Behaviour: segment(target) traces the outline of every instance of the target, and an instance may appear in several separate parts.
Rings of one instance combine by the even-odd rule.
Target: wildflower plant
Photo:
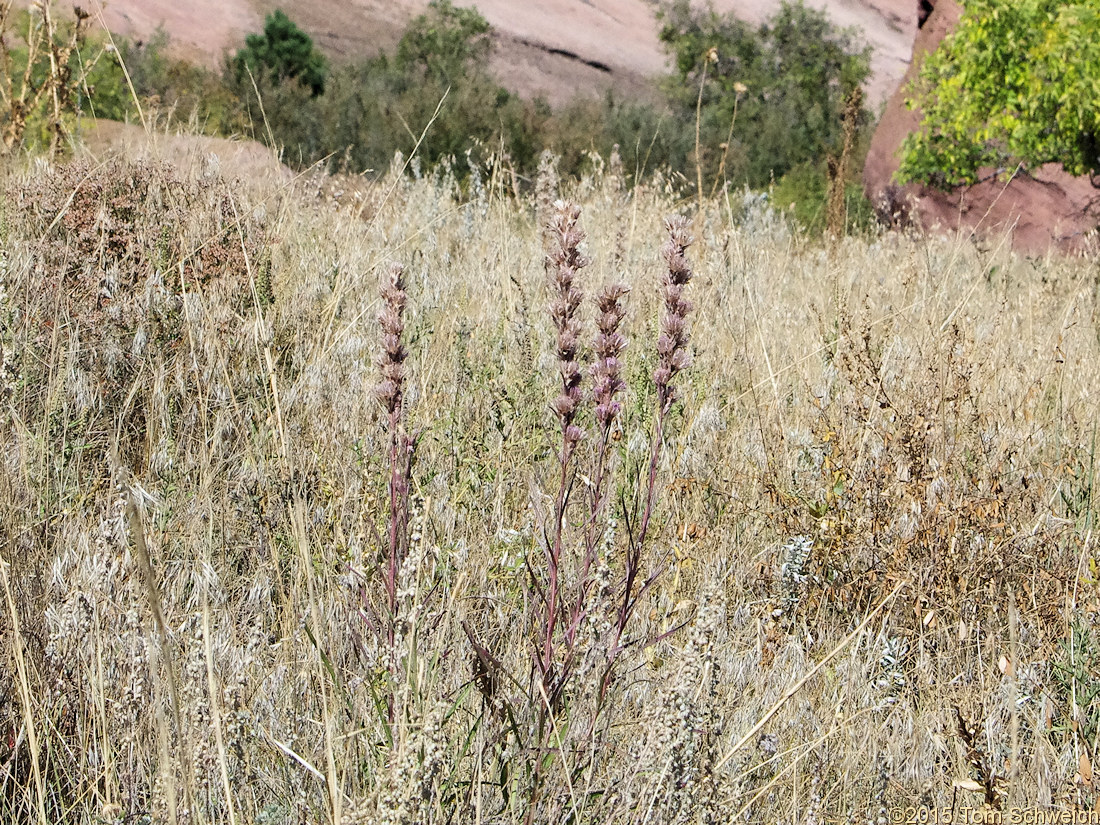
[[[576,421],[583,400],[581,367],[577,362],[581,331],[577,313],[583,297],[576,283],[577,275],[590,261],[578,250],[585,237],[579,226],[580,209],[574,205],[560,201],[556,205],[552,228],[554,243],[548,262],[551,295],[550,314],[557,333],[556,354],[562,389],[551,405],[561,427],[560,478],[554,508],[554,521],[546,548],[547,576],[545,602],[545,615],[536,663],[546,688],[553,689],[554,673],[554,635],[559,615],[560,585],[560,567],[563,548],[563,532],[570,485],[569,471],[571,462],[584,433]]]
[[[665,227],[668,237],[662,249],[662,255],[667,265],[661,281],[663,304],[660,332],[657,342],[658,363],[653,378],[657,393],[657,410],[644,496],[644,505],[640,523],[629,544],[625,564],[625,580],[617,630],[617,642],[621,638],[640,594],[649,589],[658,570],[636,591],[636,581],[641,570],[643,546],[647,537],[656,501],[658,469],[665,435],[667,416],[677,398],[675,380],[679,373],[690,366],[688,315],[694,307],[685,296],[685,289],[694,275],[685,252],[693,242],[686,217],[676,216],[666,219]]]
[[[532,645],[530,689],[515,704],[497,695],[503,682],[520,687],[466,621],[461,625],[476,656],[475,683],[494,708],[505,706],[511,740],[539,757],[529,764],[529,815],[538,809],[546,764],[542,757],[559,751],[564,729],[573,728],[574,698],[589,696],[587,724],[576,725],[571,740],[579,751],[590,746],[607,692],[617,675],[616,663],[628,645],[625,638],[632,613],[663,570],[663,563],[646,563],[645,548],[656,506],[658,474],[668,412],[676,400],[675,379],[690,363],[687,317],[692,308],[684,293],[693,273],[684,252],[691,242],[686,220],[674,217],[666,222],[665,271],[661,280],[662,314],[654,382],[657,405],[647,473],[639,478],[636,499],[641,517],[624,511],[626,530],[619,530],[619,515],[611,505],[610,492],[618,488],[612,438],[623,409],[626,299],[630,289],[620,281],[608,284],[594,294],[595,333],[586,347],[581,311],[585,298],[580,275],[591,263],[582,248],[586,240],[579,206],[559,199],[546,229],[548,313],[554,333],[555,395],[550,405],[558,440],[550,514],[538,541],[542,564],[529,557],[527,603],[535,606],[531,619]],[[380,377],[376,392],[387,418],[388,514],[381,576],[387,611],[385,638],[395,667],[402,642],[400,578],[410,551],[410,490],[415,439],[404,430],[405,347],[402,340],[407,299],[401,267],[393,266],[382,287]],[[580,685],[580,678],[593,675],[590,689]]]
[[[602,288],[595,297],[595,327],[587,369],[582,364],[580,310],[584,298],[578,275],[590,262],[580,249],[585,239],[578,206],[558,200],[549,229],[552,240],[547,260],[550,318],[556,333],[555,357],[560,385],[551,406],[561,437],[551,524],[543,527],[544,570],[538,571],[532,563],[532,596],[541,607],[535,628],[534,689],[527,706],[538,707],[535,744],[539,753],[551,753],[550,735],[560,744],[563,730],[574,722],[570,700],[587,692],[579,683],[582,676],[595,673],[587,724],[578,725],[574,745],[580,752],[590,747],[609,687],[617,677],[616,663],[627,646],[625,636],[636,606],[660,575],[662,563],[646,564],[644,548],[654,512],[666,417],[676,398],[675,377],[689,365],[687,316],[692,308],[684,293],[692,272],[684,252],[691,241],[684,218],[669,219],[666,226],[669,236],[663,252],[667,268],[660,284],[664,309],[657,346],[658,363],[654,377],[658,407],[647,475],[640,479],[641,519],[626,514],[626,530],[619,533],[615,513],[609,510],[609,492],[615,488],[616,465],[610,446],[614,427],[623,410],[621,396],[625,389],[622,358],[628,342],[620,329],[626,315],[624,300],[630,290],[618,281]],[[533,768],[529,812],[537,809],[544,762],[540,757]],[[586,494],[570,497],[582,476]],[[625,542],[625,554],[617,560],[617,539]],[[594,442],[590,450],[580,449],[587,436]],[[583,511],[570,519],[573,503]],[[584,383],[586,372],[591,384],[586,393]]]
[[[622,410],[622,402],[616,397],[627,387],[623,378],[621,357],[627,343],[619,328],[625,316],[623,300],[630,288],[620,282],[605,287],[597,296],[597,333],[593,347],[595,359],[591,368],[592,390],[597,439],[595,463],[585,535],[585,553],[579,577],[579,586],[570,622],[566,632],[568,646],[573,647],[581,623],[585,616],[585,603],[592,585],[591,575],[601,543],[613,532],[612,523],[605,518],[608,498],[607,472],[608,452],[613,427]]]
[[[398,578],[407,549],[410,508],[410,486],[415,438],[405,432],[403,424],[406,351],[402,339],[404,328],[404,312],[407,302],[403,267],[394,263],[388,272],[381,289],[383,306],[377,319],[382,332],[381,351],[378,361],[380,380],[375,392],[387,416],[389,478],[388,483],[388,519],[383,578],[387,607],[386,639],[392,651],[395,640],[395,623],[398,605]]]

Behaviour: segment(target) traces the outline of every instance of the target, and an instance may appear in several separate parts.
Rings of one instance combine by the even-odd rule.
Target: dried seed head
[[[404,269],[399,265],[393,263],[381,287],[383,306],[377,318],[383,334],[378,362],[381,380],[374,391],[388,413],[392,416],[400,414],[402,403],[405,374],[404,363],[407,353],[401,342],[404,326],[403,314],[407,301],[403,278]]]
[[[688,351],[689,335],[686,318],[694,307],[684,296],[684,290],[693,275],[685,250],[694,241],[688,230],[688,220],[681,216],[667,218],[665,225],[669,236],[662,248],[662,255],[667,265],[667,270],[662,278],[662,289],[665,309],[661,322],[661,330],[657,343],[659,361],[654,377],[661,409],[665,410],[677,397],[672,382],[677,374],[691,364],[691,357]]]
[[[551,406],[561,423],[567,449],[576,444],[584,434],[573,422],[581,399],[580,387],[582,380],[581,369],[576,360],[580,344],[581,329],[576,314],[583,297],[575,282],[578,271],[589,264],[589,259],[580,252],[579,247],[586,235],[579,227],[580,208],[575,205],[558,200],[554,205],[554,213],[550,222],[551,249],[547,258],[548,278],[551,291],[550,314],[557,333],[556,351],[562,383],[562,392]]]

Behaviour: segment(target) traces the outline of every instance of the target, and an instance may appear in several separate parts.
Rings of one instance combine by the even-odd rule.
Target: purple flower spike
[[[381,290],[383,307],[378,316],[379,324],[383,332],[382,350],[377,362],[382,379],[374,391],[390,416],[399,415],[402,404],[405,373],[404,362],[407,354],[400,340],[404,330],[403,312],[407,301],[403,278],[404,270],[400,265],[394,264],[387,275]]]
[[[667,264],[667,270],[662,279],[662,289],[665,308],[661,323],[661,332],[656,343],[659,359],[654,375],[661,410],[667,410],[677,397],[673,382],[677,374],[689,366],[691,362],[691,356],[688,350],[689,336],[686,317],[693,309],[691,302],[684,297],[684,289],[691,279],[693,274],[685,252],[694,240],[688,230],[687,218],[677,216],[668,218],[665,223],[669,237],[662,249],[662,256]]]
[[[626,313],[621,301],[630,289],[619,282],[604,288],[598,296],[596,302],[599,313],[597,317],[598,329],[593,348],[596,358],[592,371],[593,397],[596,407],[596,418],[605,439],[615,418],[621,410],[621,405],[613,399],[626,386],[620,375],[622,367],[620,357],[626,345],[626,340],[618,330]]]
[[[550,314],[557,333],[556,351],[562,383],[562,392],[551,406],[560,421],[567,451],[571,451],[583,436],[583,432],[574,422],[581,397],[580,390],[582,379],[581,370],[576,360],[580,343],[581,329],[576,313],[584,297],[575,282],[578,272],[589,264],[589,259],[580,252],[579,248],[586,236],[579,226],[580,208],[571,203],[557,201],[549,229],[552,237],[552,248],[547,260],[549,281],[551,291]]]

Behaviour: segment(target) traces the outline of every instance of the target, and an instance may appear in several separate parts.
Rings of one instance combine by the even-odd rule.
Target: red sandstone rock
[[[920,114],[905,106],[909,83],[916,74],[923,60],[957,24],[961,13],[957,0],[915,0],[921,8],[917,18],[923,21],[914,43],[912,62],[899,88],[891,96],[871,142],[863,174],[864,188],[882,218],[898,224],[912,223],[929,230],[965,230],[980,236],[995,236],[1011,230],[1013,248],[1025,254],[1041,254],[1052,248],[1070,252],[1084,248],[1087,235],[1100,224],[1100,188],[1094,187],[1089,178],[1070,176],[1057,164],[1048,164],[1007,181],[987,169],[978,184],[943,192],[913,183],[900,188],[892,179],[899,165],[898,153],[906,135],[919,127]]]

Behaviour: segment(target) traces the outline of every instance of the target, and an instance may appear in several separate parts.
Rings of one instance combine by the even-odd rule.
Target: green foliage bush
[[[430,5],[428,13],[418,16],[404,33],[397,47],[395,62],[398,69],[405,72],[420,72],[437,81],[453,83],[462,81],[471,66],[483,66],[491,47],[489,36],[491,28],[487,20],[474,9],[457,8],[448,0],[434,0]]]
[[[645,173],[658,168],[681,168],[686,161],[689,145],[684,128],[670,113],[650,104],[619,100],[610,94],[600,100],[581,97],[556,112],[544,100],[523,100],[501,87],[487,72],[490,25],[476,10],[457,8],[447,0],[435,0],[424,14],[412,20],[393,53],[333,69],[323,94],[315,97],[304,93],[300,86],[271,75],[256,79],[263,106],[251,88],[241,88],[230,69],[225,78],[245,102],[255,136],[283,147],[287,161],[303,165],[327,159],[353,172],[386,169],[396,151],[411,153],[427,124],[438,114],[416,151],[427,167],[450,157],[460,175],[466,171],[466,151],[502,153],[521,176],[533,176],[539,153],[547,147],[562,157],[558,168],[564,175],[578,175],[593,152],[606,157],[619,144],[627,171]]]
[[[1100,1],[1056,2],[1052,0],[967,0],[958,28],[923,64],[909,105],[923,110],[922,129],[907,138],[898,178],[925,182],[942,187],[974,183],[983,167],[1010,171],[1020,164],[1027,168],[1049,162],[1061,163],[1072,175],[1100,170],[1100,89]]]
[[[81,114],[115,120],[125,120],[133,112],[133,99],[117,55],[104,36],[97,32],[90,35],[74,57],[76,61],[75,70],[79,79],[77,90],[78,99],[76,109]]]
[[[686,166],[691,146],[690,133],[671,111],[648,103],[617,98],[610,93],[601,99],[578,98],[555,112],[547,111],[537,126],[537,133],[544,145],[560,156],[559,170],[567,175],[579,175],[592,152],[605,158],[610,157],[614,146],[619,146],[625,174],[630,180],[639,179],[658,169],[684,170]]]
[[[159,28],[148,41],[122,41],[118,43],[120,57],[126,66],[135,89],[144,106],[173,113],[176,118],[191,121],[203,134],[228,135],[243,133],[248,126],[242,101],[220,75],[206,68],[168,56],[169,36]]]
[[[805,163],[793,168],[772,187],[771,199],[776,208],[788,211],[798,224],[810,233],[819,234],[826,230],[828,191],[828,176],[824,163]],[[860,182],[848,180],[845,184],[844,198],[847,215],[847,230],[866,231],[873,225],[875,219],[873,207],[865,195]]]
[[[843,138],[841,120],[848,95],[869,76],[869,49],[859,47],[850,32],[837,30],[823,12],[786,1],[771,19],[756,30],[734,16],[693,8],[687,0],[676,0],[660,11],[663,26],[659,35],[674,59],[674,72],[664,87],[681,123],[699,124],[699,146],[696,158],[692,135],[692,165],[699,163],[708,182],[720,177],[760,189],[802,164],[819,162],[828,152],[837,152]]]
[[[489,46],[487,22],[474,10],[458,9],[444,0],[435,0],[426,13],[413,20],[401,40],[394,56],[385,55],[336,68],[327,76],[323,95],[307,84],[287,81],[294,75],[269,72],[256,77],[256,89],[239,73],[240,58],[227,65],[226,82],[243,100],[256,137],[283,147],[286,161],[304,165],[326,160],[343,165],[349,171],[385,170],[397,150],[409,155],[438,109],[439,115],[416,152],[428,166],[448,157],[462,159],[466,150],[477,144],[502,145],[517,163],[526,163],[536,152],[526,130],[524,104],[491,80],[484,67]]]

